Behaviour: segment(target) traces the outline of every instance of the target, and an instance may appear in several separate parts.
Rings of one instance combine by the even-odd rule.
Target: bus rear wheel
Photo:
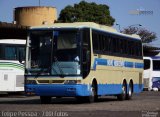
[[[51,97],[49,96],[40,96],[41,104],[50,104],[51,102]]]
[[[129,86],[128,93],[126,99],[128,100],[132,99],[133,91],[133,85],[130,81]]]
[[[125,81],[122,86],[122,93],[117,96],[118,100],[122,101],[126,99],[127,93],[127,87]]]

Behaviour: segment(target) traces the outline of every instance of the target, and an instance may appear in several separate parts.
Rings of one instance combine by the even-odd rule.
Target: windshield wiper
[[[64,73],[57,58],[58,57],[54,56],[55,63],[57,66],[60,72],[60,75],[58,75],[62,78],[64,78]]]

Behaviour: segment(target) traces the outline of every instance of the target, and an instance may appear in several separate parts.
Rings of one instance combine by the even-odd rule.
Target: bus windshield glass
[[[18,60],[20,52],[22,55],[22,59],[24,62],[25,56],[25,47],[23,45],[13,44],[0,44],[0,54],[1,52],[0,56],[0,60]]]
[[[80,75],[80,64],[79,66],[80,60],[80,48],[79,48],[77,32],[76,30],[62,30],[56,31],[55,29],[54,33],[54,37],[53,52],[53,58],[52,69],[51,73],[52,75],[56,74],[63,75]]]
[[[52,32],[50,31],[32,31],[30,34],[30,44],[29,42],[30,46],[29,53],[30,61],[28,63],[30,67],[29,69],[28,67],[28,73],[32,75],[33,73],[38,74],[44,74],[44,75],[49,73],[49,69],[51,62],[51,56],[52,40]]]
[[[43,31],[32,31],[30,35],[30,51],[31,59],[30,66],[32,66],[28,69],[28,73],[32,75],[36,74],[43,75],[51,75],[60,76],[75,75],[79,75],[80,73],[79,49],[78,44],[77,31],[73,30],[53,30],[45,31],[41,30]]]

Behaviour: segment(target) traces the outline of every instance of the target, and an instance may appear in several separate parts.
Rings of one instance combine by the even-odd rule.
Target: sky
[[[94,2],[98,4],[105,4],[109,6],[110,8],[111,16],[116,19],[115,24],[117,23],[119,24],[119,26],[116,26],[117,25],[112,26],[117,29],[119,32],[119,27],[120,25],[120,31],[121,30],[124,30],[122,29],[132,25],[133,26],[139,26],[136,24],[141,24],[142,26],[142,28],[146,28],[148,30],[157,34],[157,38],[156,41],[152,42],[151,45],[158,47],[160,47],[160,4],[160,0],[86,0],[84,1],[90,2]],[[18,7],[27,6],[38,6],[39,4],[39,0],[0,0],[0,21],[3,22],[13,22],[13,12],[14,8]],[[40,0],[41,6],[49,6],[56,7],[58,15],[63,8],[68,5],[75,5],[73,4],[78,3],[82,0]]]

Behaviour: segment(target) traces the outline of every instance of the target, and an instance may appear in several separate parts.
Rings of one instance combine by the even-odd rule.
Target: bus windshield
[[[18,60],[19,56],[19,52],[20,53],[22,54],[22,58],[24,61],[25,57],[25,47],[23,45],[13,44],[0,44],[0,54],[1,52],[0,56],[0,60]]]
[[[30,66],[32,66],[28,69],[28,73],[34,75],[32,74],[49,75],[56,75],[60,76],[75,75],[79,75],[80,73],[80,61],[78,44],[77,31],[73,30],[53,30],[51,31],[32,31],[30,35],[30,39],[31,43],[30,47],[31,61]]]

